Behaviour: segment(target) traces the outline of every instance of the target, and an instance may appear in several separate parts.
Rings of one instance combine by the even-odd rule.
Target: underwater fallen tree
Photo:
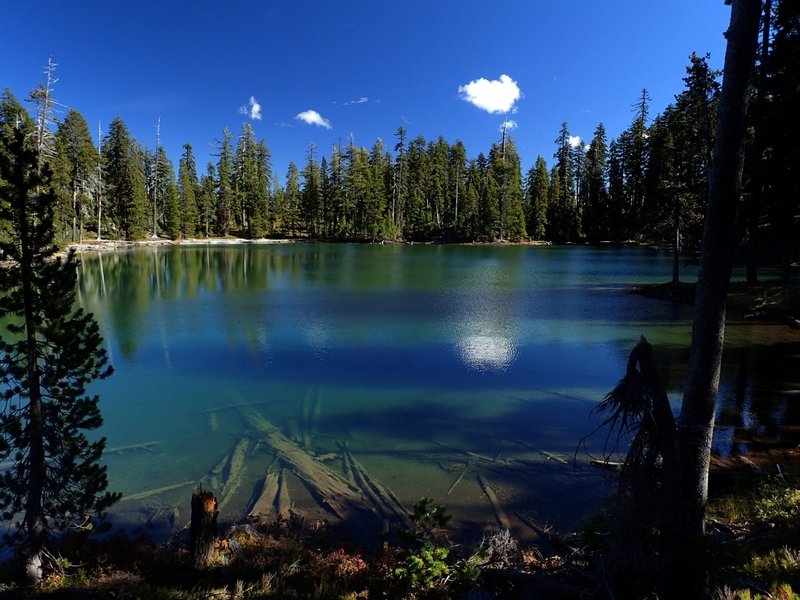
[[[495,493],[493,488],[489,485],[483,476],[479,474],[477,478],[479,485],[489,501],[495,515],[497,521],[501,528],[506,530],[510,530],[510,522]]]
[[[314,499],[326,510],[342,520],[359,517],[371,512],[363,497],[358,494],[337,474],[298,445],[285,436],[281,431],[253,408],[244,406],[239,409],[246,422],[258,433],[277,455],[280,462],[290,469],[306,486]]]
[[[366,470],[355,458],[347,445],[343,443],[342,452],[344,459],[349,465],[349,470],[353,475],[355,484],[370,501],[374,509],[382,518],[399,522],[405,527],[410,527],[408,512],[393,491],[369,474]]]
[[[236,445],[229,459],[227,467],[227,475],[220,494],[219,507],[221,511],[233,497],[239,488],[242,482],[244,470],[246,465],[247,451],[250,446],[250,439],[244,436]]]

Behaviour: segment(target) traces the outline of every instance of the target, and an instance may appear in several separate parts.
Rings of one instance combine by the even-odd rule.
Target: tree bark
[[[218,514],[216,498],[212,492],[205,490],[200,490],[192,495],[191,506],[191,518],[189,548],[192,562],[195,568],[204,568],[209,562],[213,553],[217,530],[217,522]]]
[[[707,499],[708,475],[725,325],[725,305],[736,243],[736,222],[740,202],[748,92],[755,57],[761,8],[760,0],[733,0],[720,101],[717,131],[706,212],[693,320],[693,330],[688,370],[679,422],[681,436],[683,532],[690,544],[704,535],[704,515]]]
[[[25,526],[27,530],[26,555],[26,574],[31,583],[35,585],[40,583],[43,575],[41,557],[47,533],[42,504],[45,475],[44,429],[40,367],[35,314],[35,294],[33,276],[33,258],[30,239],[32,235],[28,212],[28,192],[24,190],[18,206],[19,215],[21,250],[20,267],[23,296],[27,354],[28,403],[29,467],[29,483],[25,506]]]
[[[695,534],[703,534],[703,513],[706,501],[708,468],[725,324],[725,305],[736,243],[736,220],[740,202],[748,89],[754,62],[760,12],[760,0],[733,0],[719,112],[718,131],[711,174],[693,321],[693,330],[688,373],[680,418],[680,425],[684,443],[685,500],[689,502],[692,515],[687,524]]]

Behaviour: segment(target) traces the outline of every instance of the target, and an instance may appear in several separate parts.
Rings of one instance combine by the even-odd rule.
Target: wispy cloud
[[[518,125],[516,121],[509,119],[505,119],[503,123],[500,126],[498,131],[502,132],[504,128],[506,132],[512,131],[518,128]]]
[[[257,101],[254,96],[251,96],[249,100],[249,105],[241,106],[239,109],[239,114],[247,116],[252,120],[261,120],[262,116],[261,109],[261,105]]]
[[[310,125],[314,125],[326,128],[327,129],[332,129],[331,122],[324,118],[316,110],[309,109],[296,115],[295,119],[300,120]]]
[[[369,102],[369,98],[365,96],[363,96],[359,98],[358,99],[345,102],[341,105],[345,106],[349,106],[353,105],[362,104]]]
[[[482,78],[474,80],[458,88],[461,98],[477,107],[490,113],[502,113],[515,112],[514,105],[520,99],[522,95],[517,83],[507,75],[502,74],[498,80],[489,80]]]

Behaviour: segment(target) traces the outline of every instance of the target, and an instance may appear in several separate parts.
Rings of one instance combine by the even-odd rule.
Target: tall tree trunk
[[[682,441],[682,505],[684,509],[683,531],[690,543],[704,535],[704,512],[706,507],[709,465],[725,325],[725,305],[736,242],[736,222],[740,202],[748,92],[755,57],[761,8],[760,0],[733,0],[730,26],[726,35],[727,43],[715,146],[703,235],[699,274],[694,309],[692,341],[679,424]],[[695,586],[691,597],[699,597]]]
[[[30,479],[25,506],[25,526],[27,530],[26,557],[26,573],[31,583],[38,584],[42,578],[42,555],[46,534],[42,503],[45,473],[44,430],[40,367],[39,369],[37,334],[34,303],[33,260],[31,250],[29,221],[26,214],[28,210],[26,204],[21,202],[19,210],[23,212],[20,219],[20,236],[22,252],[20,267],[26,329],[28,396],[29,473]]]

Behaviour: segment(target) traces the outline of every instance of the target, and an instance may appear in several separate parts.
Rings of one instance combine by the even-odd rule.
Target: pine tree
[[[765,62],[766,78],[764,85],[766,94],[771,101],[764,116],[764,144],[768,158],[763,178],[765,182],[763,215],[765,224],[764,250],[777,258],[782,265],[784,279],[789,279],[792,261],[797,261],[800,256],[800,153],[798,142],[800,135],[800,118],[797,107],[800,102],[800,62],[797,57],[800,52],[800,7],[796,1],[780,0],[775,8],[774,31],[771,52]]]
[[[273,179],[271,163],[271,154],[263,138],[257,145],[257,188],[255,202],[258,215],[258,225],[256,233],[256,237],[263,237],[267,232],[268,224],[270,220],[269,208],[271,203],[270,198],[270,185]]]
[[[59,127],[56,134],[56,147],[58,162],[65,175],[67,191],[70,203],[71,238],[73,242],[78,241],[83,235],[83,218],[85,211],[85,206],[90,197],[88,193],[91,187],[91,180],[96,171],[98,158],[94,147],[94,143],[87,123],[81,114],[72,108]]]
[[[331,225],[333,218],[332,210],[333,206],[331,171],[326,157],[322,156],[320,163],[321,208],[320,210],[321,226],[321,236],[326,237],[330,235]]]
[[[561,242],[566,241],[566,228],[565,226],[566,218],[564,214],[563,196],[560,172],[555,164],[551,169],[548,180],[547,222],[546,231],[546,239],[556,242]]]
[[[48,166],[38,167],[37,152],[25,143],[25,129],[19,128],[0,153],[0,180],[4,181],[0,206],[0,218],[11,225],[8,237],[3,236],[0,246],[6,264],[0,271],[0,314],[9,337],[0,340],[0,378],[4,383],[0,421],[0,461],[11,460],[12,466],[0,473],[0,504],[4,521],[22,516],[19,530],[11,537],[24,542],[27,560],[25,569],[34,583],[42,579],[42,555],[51,530],[69,525],[85,527],[91,524],[82,515],[91,512],[101,513],[119,497],[107,492],[106,468],[99,463],[106,439],[90,442],[82,431],[98,428],[102,423],[97,397],[85,396],[86,384],[111,374],[97,325],[92,316],[75,307],[76,273],[77,264],[71,252],[65,260],[54,258],[53,213],[56,198],[50,187]]]
[[[394,149],[396,154],[392,187],[392,204],[391,213],[395,226],[395,230],[400,234],[404,227],[403,215],[405,210],[406,200],[406,191],[405,170],[404,168],[407,132],[405,128],[401,126],[395,131],[397,142]]]
[[[111,124],[103,145],[103,157],[105,165],[105,184],[106,194],[109,199],[109,216],[123,236],[129,240],[142,239],[146,234],[146,209],[147,203],[145,183],[144,153],[134,141],[122,119],[116,117]]]
[[[168,237],[174,240],[179,238],[181,234],[181,228],[183,220],[180,197],[173,164],[167,155],[163,147],[160,147],[158,164],[159,170],[158,183],[159,187],[158,196],[163,201],[163,208],[162,229]]]
[[[489,155],[491,184],[493,189],[497,190],[495,221],[493,228],[494,232],[494,238],[503,240],[507,239],[517,241],[526,236],[526,231],[522,206],[522,181],[520,161],[513,139],[504,135],[504,141],[500,144],[493,144]]]
[[[584,182],[581,188],[581,195],[583,199],[583,229],[589,240],[597,242],[602,239],[608,239],[610,234],[608,196],[606,183],[608,152],[605,127],[601,122],[595,130],[594,135],[586,155],[584,174]]]
[[[435,237],[441,236],[443,229],[444,215],[447,209],[446,205],[449,185],[448,178],[448,163],[449,145],[443,137],[439,136],[436,141],[429,144],[427,152],[426,205],[427,220],[430,224],[431,229],[430,236]]]
[[[498,232],[499,214],[499,195],[495,178],[491,176],[491,155],[488,160],[484,154],[480,153],[477,158],[475,164],[478,179],[477,184],[477,211],[474,238],[486,241],[494,241]]]
[[[347,236],[351,227],[349,221],[350,213],[345,188],[345,158],[341,150],[341,146],[337,143],[332,149],[330,165],[330,179],[327,194],[330,206],[330,216],[326,225],[325,234],[331,237]]]
[[[282,225],[284,234],[292,237],[296,236],[299,230],[301,218],[301,193],[299,183],[299,170],[294,162],[290,162],[286,178],[286,185],[284,193],[283,212]]]
[[[250,123],[245,123],[238,141],[233,167],[233,195],[235,207],[234,214],[239,226],[246,231],[251,240],[265,235],[268,220],[269,192],[269,183],[272,177],[271,172],[269,151],[264,143],[256,141],[254,132]]]
[[[579,214],[577,206],[577,195],[575,183],[575,162],[571,144],[568,124],[564,122],[555,141],[557,149],[554,155],[555,161],[554,169],[558,175],[556,182],[557,196],[550,196],[548,220],[551,230],[547,236],[557,242],[576,241],[580,230],[579,223]],[[550,181],[552,185],[555,178],[551,175]]]
[[[526,209],[526,225],[529,235],[536,240],[545,240],[548,223],[548,211],[549,180],[546,162],[543,157],[538,155],[534,166],[528,171],[526,181],[525,205]]]
[[[403,211],[404,233],[406,237],[413,239],[426,239],[430,229],[429,214],[426,210],[427,177],[428,177],[426,142],[423,136],[418,136],[409,143],[403,162],[404,173],[403,173],[406,195],[403,204]]]
[[[196,235],[199,223],[197,199],[199,191],[199,184],[197,175],[196,164],[190,144],[183,144],[184,151],[179,162],[178,179],[178,186],[182,216],[181,233],[184,238],[191,238]]]
[[[608,161],[608,183],[609,205],[609,238],[614,241],[623,241],[629,238],[625,222],[626,209],[625,202],[624,159],[624,139],[621,135],[619,139],[612,140],[609,146]]]
[[[390,189],[387,185],[391,180],[388,173],[391,169],[391,157],[386,151],[383,141],[379,137],[370,151],[368,159],[369,179],[368,201],[365,208],[366,218],[370,223],[367,235],[372,241],[391,237],[390,233],[393,229],[393,225],[387,221],[388,212],[387,208]]]
[[[460,239],[463,234],[464,208],[464,196],[467,178],[467,160],[466,149],[463,143],[458,140],[450,148],[448,159],[448,200],[447,205],[448,209],[445,219],[452,229],[452,239]]]
[[[464,194],[459,203],[459,232],[461,239],[469,240],[473,240],[477,238],[478,215],[478,208],[482,185],[481,181],[482,177],[480,171],[477,160],[473,159],[468,162],[466,172]]]
[[[302,218],[306,225],[308,232],[311,236],[319,235],[321,229],[322,215],[321,211],[322,207],[322,194],[320,172],[319,165],[316,160],[316,145],[312,143],[308,148],[306,165],[302,173],[303,181],[301,207]]]
[[[640,238],[643,230],[641,223],[646,196],[645,181],[649,157],[647,135],[647,126],[650,98],[647,90],[643,88],[640,98],[634,105],[634,120],[628,130],[622,134],[623,166],[624,195],[627,236],[631,238]]]
[[[718,72],[711,69],[708,64],[709,56],[700,57],[693,53],[690,57],[690,65],[686,67],[685,90],[676,96],[673,117],[670,127],[676,154],[674,161],[676,182],[676,201],[680,204],[673,223],[673,230],[682,232],[683,247],[692,250],[698,250],[702,231],[702,221],[708,193],[708,181],[711,165],[713,145],[716,132],[717,107],[719,94]]]
[[[200,194],[198,201],[198,208],[200,212],[200,222],[202,227],[203,235],[208,238],[213,227],[215,199],[214,189],[215,185],[215,172],[214,163],[208,162],[206,170],[206,174],[202,176],[199,184]]]
[[[216,232],[223,237],[228,236],[232,218],[233,196],[233,191],[231,185],[233,172],[232,171],[232,134],[226,127],[223,131],[223,138],[220,143],[218,167],[217,168],[217,178],[216,217],[217,228]]]

